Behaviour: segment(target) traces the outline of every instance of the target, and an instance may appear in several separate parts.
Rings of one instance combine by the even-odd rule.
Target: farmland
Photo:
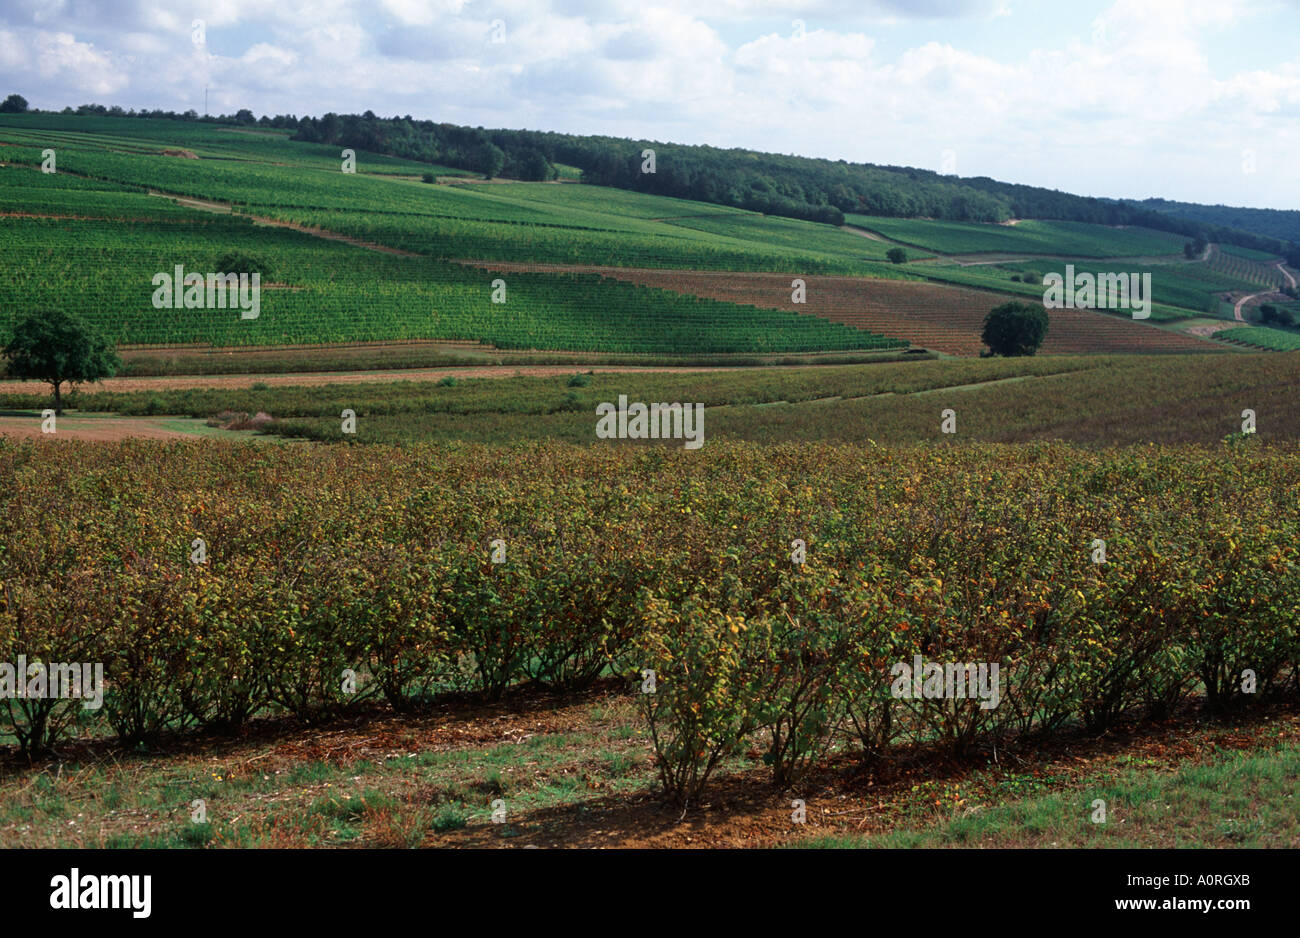
[[[1244,345],[1255,348],[1283,351],[1291,351],[1300,349],[1300,334],[1287,330],[1258,326],[1242,326],[1220,331],[1214,335],[1216,339]]]
[[[512,277],[503,303],[493,303],[493,277],[425,257],[403,257],[366,251],[281,228],[255,226],[243,219],[206,216],[174,222],[112,222],[38,218],[0,218],[10,275],[0,287],[0,305],[12,321],[25,310],[56,304],[80,314],[120,344],[205,343],[216,345],[260,345],[301,342],[336,342],[431,338],[489,341],[498,347],[653,353],[688,347],[700,352],[769,352],[888,348],[902,343],[794,312],[776,312],[630,286],[592,276],[524,274]],[[208,271],[233,243],[255,253],[275,271],[274,282],[266,285],[258,318],[249,321],[231,309],[154,309],[152,276],[179,264],[191,271]],[[609,318],[608,309],[625,308],[628,314]]]
[[[1114,228],[1075,222],[1034,220],[1020,220],[1014,225],[981,224],[904,218],[891,218],[850,214],[846,218],[849,224],[878,233],[893,241],[945,254],[1004,253],[1023,253],[1086,258],[1111,256],[1179,254],[1186,240],[1166,232],[1136,228]]]
[[[1013,260],[988,265],[970,266],[944,265],[917,265],[914,270],[935,281],[1008,292],[1041,300],[1043,295],[1042,278],[1048,271],[1064,275],[1067,264],[1072,264],[1077,273],[1108,273],[1135,272],[1151,274],[1152,288],[1151,321],[1166,322],[1219,311],[1222,301],[1220,295],[1232,292],[1256,292],[1260,285],[1223,270],[1213,269],[1208,264],[1172,259],[1162,261],[1124,259],[1120,258],[1107,262],[1084,259],[1038,258],[1031,261]],[[1020,284],[1013,280],[1012,276],[1020,278]],[[1031,283],[1023,283],[1027,275]]]
[[[782,309],[802,309],[813,315],[957,356],[977,356],[983,347],[980,337],[984,316],[995,301],[986,293],[920,282],[838,277],[805,276],[806,300],[803,304],[791,304],[791,280],[781,275],[586,267],[550,267],[496,264],[483,266],[499,270],[573,270],[721,301]],[[1180,334],[1151,328],[1128,319],[1083,309],[1059,309],[1049,311],[1051,323],[1041,354],[1075,354],[1083,352],[1204,352],[1214,348],[1206,343]]]
[[[1224,301],[1281,282],[1271,254],[1212,245],[1203,261],[1183,257],[1184,238],[1152,229],[1033,219],[1001,224],[854,215],[842,226],[586,183],[484,180],[449,167],[359,151],[354,174],[341,171],[339,148],[288,140],[288,132],[163,120],[0,114],[0,341],[23,316],[60,308],[77,314],[122,350],[125,376],[72,389],[57,420],[45,413],[48,384],[6,382],[0,396],[0,660],[101,661],[107,678],[99,711],[60,698],[0,699],[0,840],[30,846],[687,846],[1041,844],[1048,836],[1014,812],[1047,818],[1056,845],[1295,845],[1291,778],[1300,741],[1300,416],[1295,333],[1235,324],[1206,339],[1179,328],[1223,326]],[[1085,309],[1055,309],[1038,355],[982,358],[985,314],[1009,298],[1042,300],[1045,272],[1151,271],[1154,322]],[[254,257],[263,273],[259,310],[154,307],[155,273],[211,271],[230,252]],[[681,441],[605,439],[595,432],[597,408],[622,398],[702,407],[698,451]],[[1000,666],[994,704],[895,693],[891,668],[917,658]],[[1169,803],[1195,803],[1210,819],[1190,835],[1153,809],[1154,790]],[[1249,776],[1267,780],[1225,807],[1205,808],[1205,788]],[[1096,826],[1084,806],[1099,791],[1131,825]],[[811,822],[792,828],[791,799],[806,800]],[[1222,826],[1250,813],[1270,821],[1243,831]],[[56,150],[58,172],[41,172],[44,149]]]
[[[1260,441],[1300,441],[1300,414],[1291,403],[1299,366],[1292,356],[1263,353],[1225,355],[1212,353],[1199,355],[1040,356],[1029,359],[970,359],[668,372],[648,370],[566,374],[483,379],[363,380],[295,387],[291,375],[263,387],[195,387],[117,392],[81,390],[72,399],[81,410],[142,416],[176,414],[205,419],[222,412],[264,412],[276,418],[267,431],[328,442],[344,440],[339,416],[345,408],[357,413],[356,433],[348,441],[399,444],[428,441],[454,441],[504,445],[522,439],[592,444],[595,406],[625,393],[632,400],[697,401],[706,406],[706,437],[760,443],[831,442],[865,446],[926,441],[945,447],[969,442],[1028,443],[1062,440],[1093,447],[1147,443],[1212,445],[1241,430],[1243,409],[1255,411]],[[0,395],[0,406],[27,412],[36,424],[40,387],[29,384],[27,392]],[[952,407],[958,419],[955,435],[941,433],[939,414]]]
[[[427,165],[361,152],[355,174],[341,173],[337,152],[271,131],[248,131],[167,121],[10,114],[0,119],[0,208],[6,266],[16,274],[0,290],[0,329],[32,309],[58,301],[82,313],[121,345],[197,344],[238,348],[285,344],[437,340],[477,342],[506,351],[530,350],[659,357],[687,348],[695,355],[755,355],[884,349],[906,343],[957,355],[978,355],[981,317],[1000,295],[1041,298],[1041,275],[1073,256],[1081,269],[1111,269],[1093,255],[1170,255],[1180,250],[1179,238],[1152,230],[1030,220],[1011,226],[864,217],[849,219],[909,244],[907,265],[885,262],[890,243],[831,226],[692,201],[570,183],[438,184],[418,181]],[[179,263],[194,271],[232,248],[261,259],[273,273],[257,320],[240,320],[212,310],[155,310],[142,283]],[[1166,261],[1154,265],[1155,321],[1169,321],[1219,308],[1218,293],[1253,289],[1267,268],[1252,258],[1223,251],[1205,265]],[[1059,311],[1044,352],[1195,350],[1196,340],[1082,311]],[[819,283],[805,307],[782,303],[770,287],[797,277]],[[950,252],[1005,251],[1009,259],[990,266],[965,266],[925,249]],[[506,308],[487,304],[496,272],[513,271]],[[56,151],[58,173],[38,172],[45,148]],[[564,265],[610,276],[578,278],[543,265]],[[654,269],[664,274],[633,276],[604,268]],[[478,263],[483,273],[470,275],[449,261]],[[194,153],[194,160],[164,154],[177,146]],[[607,316],[608,309],[635,309],[633,318]],[[1014,252],[1044,255],[1028,262],[1015,259]],[[727,272],[714,281],[701,271]]]

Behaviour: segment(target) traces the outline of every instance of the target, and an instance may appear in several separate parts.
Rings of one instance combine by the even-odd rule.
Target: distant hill
[[[922,217],[965,222],[996,222],[1025,218],[1151,228],[1194,240],[1205,239],[1284,256],[1300,267],[1300,213],[1228,208],[1151,200],[1140,203],[1080,196],[1051,189],[1001,182],[990,178],[947,176],[928,170],[654,141],[524,130],[488,129],[373,114],[255,117],[249,110],[214,118],[160,111],[138,112],[87,104],[62,113],[180,119],[294,130],[295,141],[338,146],[528,181],[557,178],[557,164],[578,169],[584,182],[843,226],[846,213],[896,217]],[[653,151],[653,171],[648,171],[647,151]],[[1287,225],[1281,216],[1295,216]]]
[[[1263,209],[1191,203],[1155,198],[1151,198],[1138,202],[1131,203],[1148,209],[1215,225],[1230,227],[1277,239],[1300,243],[1300,211],[1292,210]]]

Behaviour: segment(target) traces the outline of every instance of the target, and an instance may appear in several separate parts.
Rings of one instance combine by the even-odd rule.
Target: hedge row
[[[683,802],[696,796],[720,758],[744,743],[766,747],[777,781],[792,782],[847,731],[872,755],[901,739],[945,740],[958,749],[1005,734],[1078,722],[1099,729],[1135,707],[1166,714],[1193,691],[1217,709],[1294,691],[1300,670],[1297,457],[1295,449],[1140,448],[1096,453],[1060,445],[868,449],[830,445],[774,446],[711,443],[698,452],[633,445],[314,447],[149,441],[97,444],[0,441],[0,576],[0,661],[103,662],[107,685],[102,709],[86,711],[77,700],[0,700],[0,729],[32,751],[105,723],[127,744],[188,726],[232,729],[258,713],[283,711],[311,721],[376,696],[401,710],[453,689],[498,696],[520,680],[571,691],[610,671],[629,676],[651,730],[666,790]],[[922,660],[999,664],[999,702],[895,697],[891,667]],[[655,693],[640,693],[650,670]]]

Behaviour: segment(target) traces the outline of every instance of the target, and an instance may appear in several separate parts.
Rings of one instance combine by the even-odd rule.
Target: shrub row
[[[31,751],[50,746],[64,733],[109,727],[124,743],[145,740],[164,729],[233,729],[260,712],[286,712],[310,721],[372,698],[403,710],[451,689],[498,696],[522,680],[566,692],[609,672],[629,676],[651,732],[665,789],[683,803],[695,798],[720,760],[746,743],[764,748],[777,782],[792,783],[847,733],[875,756],[900,739],[942,741],[959,750],[1012,733],[1079,723],[1099,730],[1135,708],[1166,715],[1194,690],[1216,709],[1295,691],[1300,654],[1295,450],[1146,447],[1097,453],[1061,445],[879,448],[712,443],[698,452],[634,445],[336,447],[141,441],[99,444],[0,441],[0,580],[0,661],[103,662],[106,688],[102,710],[85,710],[74,700],[0,700],[0,730]],[[997,707],[974,700],[895,697],[891,667],[922,660],[999,665]],[[646,672],[653,672],[654,693],[639,693]],[[1255,693],[1244,691],[1244,671],[1255,672]]]

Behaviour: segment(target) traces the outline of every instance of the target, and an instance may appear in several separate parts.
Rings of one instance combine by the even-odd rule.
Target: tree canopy
[[[1015,301],[1010,301],[992,309],[985,318],[982,339],[993,355],[1011,356],[1033,356],[1045,338],[1049,328],[1049,317],[1044,307],[1038,304]]]
[[[116,351],[106,339],[80,318],[61,310],[31,315],[16,324],[10,341],[4,350],[8,363],[8,373],[15,377],[46,382],[53,385],[55,412],[62,414],[61,386],[65,382],[72,384],[92,382],[114,375],[121,363]]]

